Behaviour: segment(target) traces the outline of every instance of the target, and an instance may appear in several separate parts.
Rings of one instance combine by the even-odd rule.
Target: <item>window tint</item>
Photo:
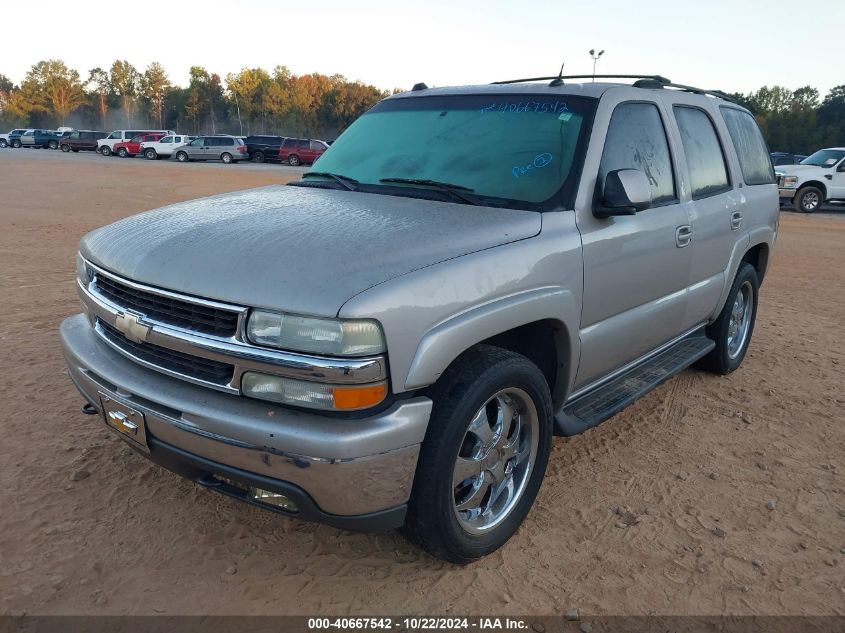
[[[205,140],[201,137],[196,138],[198,139],[193,140],[190,144],[190,146],[195,147],[199,147],[203,145],[203,140]]]
[[[775,182],[767,147],[758,126],[750,114],[734,108],[720,107],[732,141],[737,153],[745,182],[749,185],[770,184]],[[779,164],[792,164],[792,157],[781,157]]]
[[[295,147],[296,143],[296,139],[287,138],[284,142],[283,147],[286,149],[291,149]]]
[[[603,183],[609,172],[621,169],[637,169],[645,173],[651,185],[653,203],[658,204],[676,199],[674,179],[666,132],[658,110],[654,104],[638,103],[626,103],[618,105],[611,117],[599,172],[599,182]]]
[[[321,151],[325,148],[324,147],[320,142],[316,141],[311,141],[310,144],[310,149],[314,151]]]
[[[120,139],[121,137],[121,132],[119,131],[115,131],[110,134],[107,138],[110,139]]]
[[[674,110],[681,136],[690,176],[692,198],[700,198],[720,192],[729,186],[725,160],[717,134],[712,122],[707,114],[701,110],[689,107],[676,106]]]
[[[300,139],[297,144],[298,149],[302,150],[304,149],[308,149],[309,147],[309,142],[308,140]]]
[[[168,144],[173,143],[174,139],[174,137],[170,136],[166,136],[161,138],[159,142],[163,144]]]
[[[234,144],[234,139],[225,137],[217,139],[217,145],[222,146],[233,146]]]

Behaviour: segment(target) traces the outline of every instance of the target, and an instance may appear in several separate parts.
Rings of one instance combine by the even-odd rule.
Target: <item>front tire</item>
[[[128,151],[124,148],[119,148],[117,153],[120,158],[124,158],[128,157]]]
[[[11,142],[11,146],[14,148],[19,148],[21,147],[21,143],[20,141],[16,139]]]
[[[57,141],[50,141],[48,144],[49,149],[54,150],[58,149],[58,145]]]
[[[805,213],[812,213],[819,209],[824,200],[824,194],[818,187],[810,186],[806,186],[799,190],[795,197],[795,207],[797,211]]]
[[[265,161],[265,157],[263,152],[259,151],[258,151],[253,154],[252,161],[256,163],[264,163]]]
[[[67,144],[62,144],[61,147],[61,151],[65,153],[66,153],[70,152],[70,148],[71,149]]]
[[[454,563],[464,564],[493,552],[507,542],[523,522],[535,499],[546,470],[552,438],[552,403],[548,384],[539,368],[523,356],[497,347],[478,345],[467,352],[449,368],[431,390],[434,407],[418,461],[413,490],[403,531],[408,538],[433,555]]]
[[[112,152],[111,153],[111,148],[108,146],[103,146],[100,153],[104,156],[110,156]]]
[[[4,148],[8,147],[8,141],[4,138],[0,138],[0,148]]]
[[[158,156],[155,150],[151,148],[145,150],[145,154],[144,152],[145,157],[149,160],[156,160]]]
[[[290,155],[288,159],[288,164],[291,166],[296,166],[300,165],[300,160],[298,156],[294,155]]]
[[[737,369],[742,362],[747,351],[753,332],[757,311],[759,282],[756,270],[750,263],[743,262],[740,266],[722,311],[716,321],[706,328],[706,335],[716,342],[716,347],[696,365],[702,369],[722,375],[730,373]]]

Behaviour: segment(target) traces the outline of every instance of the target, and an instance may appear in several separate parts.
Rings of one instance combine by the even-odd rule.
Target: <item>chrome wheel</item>
[[[803,195],[802,200],[802,208],[807,211],[813,211],[819,206],[820,202],[818,194],[814,191],[809,191]]]
[[[739,287],[729,318],[727,344],[727,351],[730,359],[737,358],[745,346],[748,339],[748,334],[750,329],[754,298],[753,289],[750,282],[746,281]]]
[[[454,511],[463,529],[472,534],[480,534],[495,528],[509,515],[520,499],[528,482],[536,460],[539,438],[539,418],[535,404],[525,391],[517,388],[508,388],[496,393],[476,412],[467,429],[454,465],[452,479]]]

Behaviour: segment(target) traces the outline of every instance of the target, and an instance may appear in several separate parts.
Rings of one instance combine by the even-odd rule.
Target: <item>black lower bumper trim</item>
[[[156,463],[211,490],[237,499],[246,503],[290,517],[326,524],[340,529],[371,532],[392,530],[403,525],[407,509],[406,505],[366,514],[349,516],[330,514],[321,510],[307,492],[293,484],[228,466],[185,451],[148,435],[149,455],[143,455]],[[248,494],[247,487],[254,487],[279,493],[294,501],[299,512],[293,513],[265,504],[254,501]]]

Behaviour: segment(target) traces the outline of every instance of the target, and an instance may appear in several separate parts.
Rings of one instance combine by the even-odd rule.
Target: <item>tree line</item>
[[[34,64],[18,86],[0,73],[0,129],[23,126],[50,128],[61,126],[109,131],[113,129],[141,127],[175,130],[190,134],[228,133],[233,134],[274,134],[332,139],[361,114],[389,93],[357,81],[350,81],[341,75],[328,76],[316,73],[298,76],[280,64],[270,72],[262,68],[246,68],[222,78],[201,66],[190,67],[188,87],[174,86],[162,65],[154,61],[142,72],[125,60],[117,60],[108,68],[92,68],[85,77],[59,60],[44,60]]]
[[[357,117],[389,93],[339,75],[328,76],[316,73],[298,76],[281,64],[270,72],[262,68],[246,68],[222,78],[201,66],[190,67],[188,87],[174,86],[160,62],[152,62],[142,73],[126,60],[115,60],[108,69],[96,67],[84,77],[60,60],[44,60],[33,65],[19,86],[0,73],[0,129],[22,126],[50,128],[65,125],[80,128],[97,128],[107,131],[120,128],[147,127],[177,130],[186,133],[275,134],[333,139]],[[751,93],[733,93],[732,98],[755,114],[771,150],[808,154],[822,147],[845,146],[845,84],[834,87],[822,101],[816,88],[806,86],[793,91],[781,86],[765,87]]]
[[[754,114],[771,150],[807,154],[826,147],[845,146],[845,84],[834,87],[821,101],[818,89],[806,86],[793,91],[781,86],[763,87],[749,94],[736,93],[730,96],[737,102],[747,108]]]

